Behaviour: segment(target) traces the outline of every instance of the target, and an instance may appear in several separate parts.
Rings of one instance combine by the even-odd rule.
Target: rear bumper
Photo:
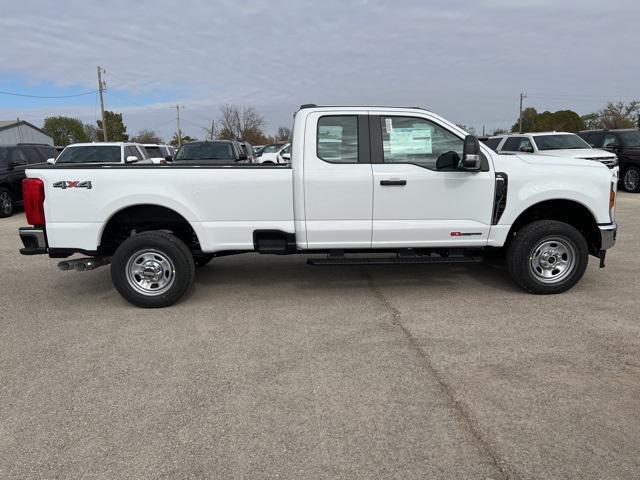
[[[615,245],[617,233],[617,223],[610,223],[612,224],[599,225],[600,235],[600,250],[602,251],[607,250],[611,248]]]
[[[37,227],[19,227],[19,234],[24,247],[20,249],[20,253],[24,255],[48,254],[48,249],[45,229]]]

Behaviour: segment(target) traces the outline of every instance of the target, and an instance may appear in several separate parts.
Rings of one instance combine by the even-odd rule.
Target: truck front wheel
[[[125,299],[136,306],[147,308],[157,308],[170,306],[179,300],[193,283],[195,272],[194,260],[192,254],[183,242],[172,234],[159,231],[147,231],[131,236],[120,245],[112,258],[111,273],[114,286]]]
[[[553,294],[563,292],[573,287],[582,277],[588,264],[588,247],[585,238],[576,228],[563,222],[552,220],[540,220],[527,225],[518,231],[508,247],[506,257],[508,270],[515,282],[526,291],[535,294]]]

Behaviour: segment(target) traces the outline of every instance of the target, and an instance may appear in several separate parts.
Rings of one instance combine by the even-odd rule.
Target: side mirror
[[[290,162],[291,160],[291,154],[289,153],[283,153],[282,155],[281,153],[281,158],[286,161]]]
[[[55,164],[55,158],[48,158],[46,161],[47,164],[51,165]]]
[[[173,161],[173,157],[172,155],[168,155],[164,157],[165,162],[170,163]]]
[[[125,163],[134,163],[138,161],[138,157],[134,156],[127,156],[125,160]]]
[[[462,159],[459,165],[459,169],[470,171],[478,171],[481,169],[482,159],[480,146],[478,138],[473,135],[467,135],[464,140],[463,149],[463,154]]]
[[[525,153],[534,153],[534,150],[532,146],[522,146],[524,147],[520,147],[519,151]]]

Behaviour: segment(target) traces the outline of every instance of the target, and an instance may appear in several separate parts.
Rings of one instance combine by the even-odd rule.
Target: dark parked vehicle
[[[174,163],[184,163],[188,162],[199,163],[203,161],[211,161],[211,163],[220,164],[249,163],[249,158],[237,141],[204,141],[187,143],[181,146],[177,152],[174,159]]]
[[[22,181],[25,177],[25,169],[29,166],[35,164],[44,163],[50,158],[55,158],[58,154],[55,148],[49,145],[37,144],[28,144],[24,143],[13,145],[0,145],[0,217],[8,217],[12,215],[16,206],[23,204],[22,193]]]
[[[640,192],[640,130],[636,129],[617,129],[615,130],[596,130],[582,131],[577,133],[592,146],[613,152],[617,155],[620,168],[620,178],[623,188],[628,191],[637,193]]]

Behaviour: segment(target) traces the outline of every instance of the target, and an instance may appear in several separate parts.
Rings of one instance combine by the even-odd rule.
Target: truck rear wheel
[[[172,234],[159,231],[148,231],[131,236],[118,247],[112,259],[111,273],[114,286],[125,299],[136,306],[147,308],[157,308],[170,306],[179,300],[193,283],[195,272],[194,260],[192,254],[183,242]]]
[[[563,292],[573,287],[582,277],[588,264],[588,247],[585,238],[576,228],[563,222],[552,220],[540,220],[527,225],[518,231],[508,247],[506,257],[508,270],[516,283],[526,291],[535,294],[553,294]]]

